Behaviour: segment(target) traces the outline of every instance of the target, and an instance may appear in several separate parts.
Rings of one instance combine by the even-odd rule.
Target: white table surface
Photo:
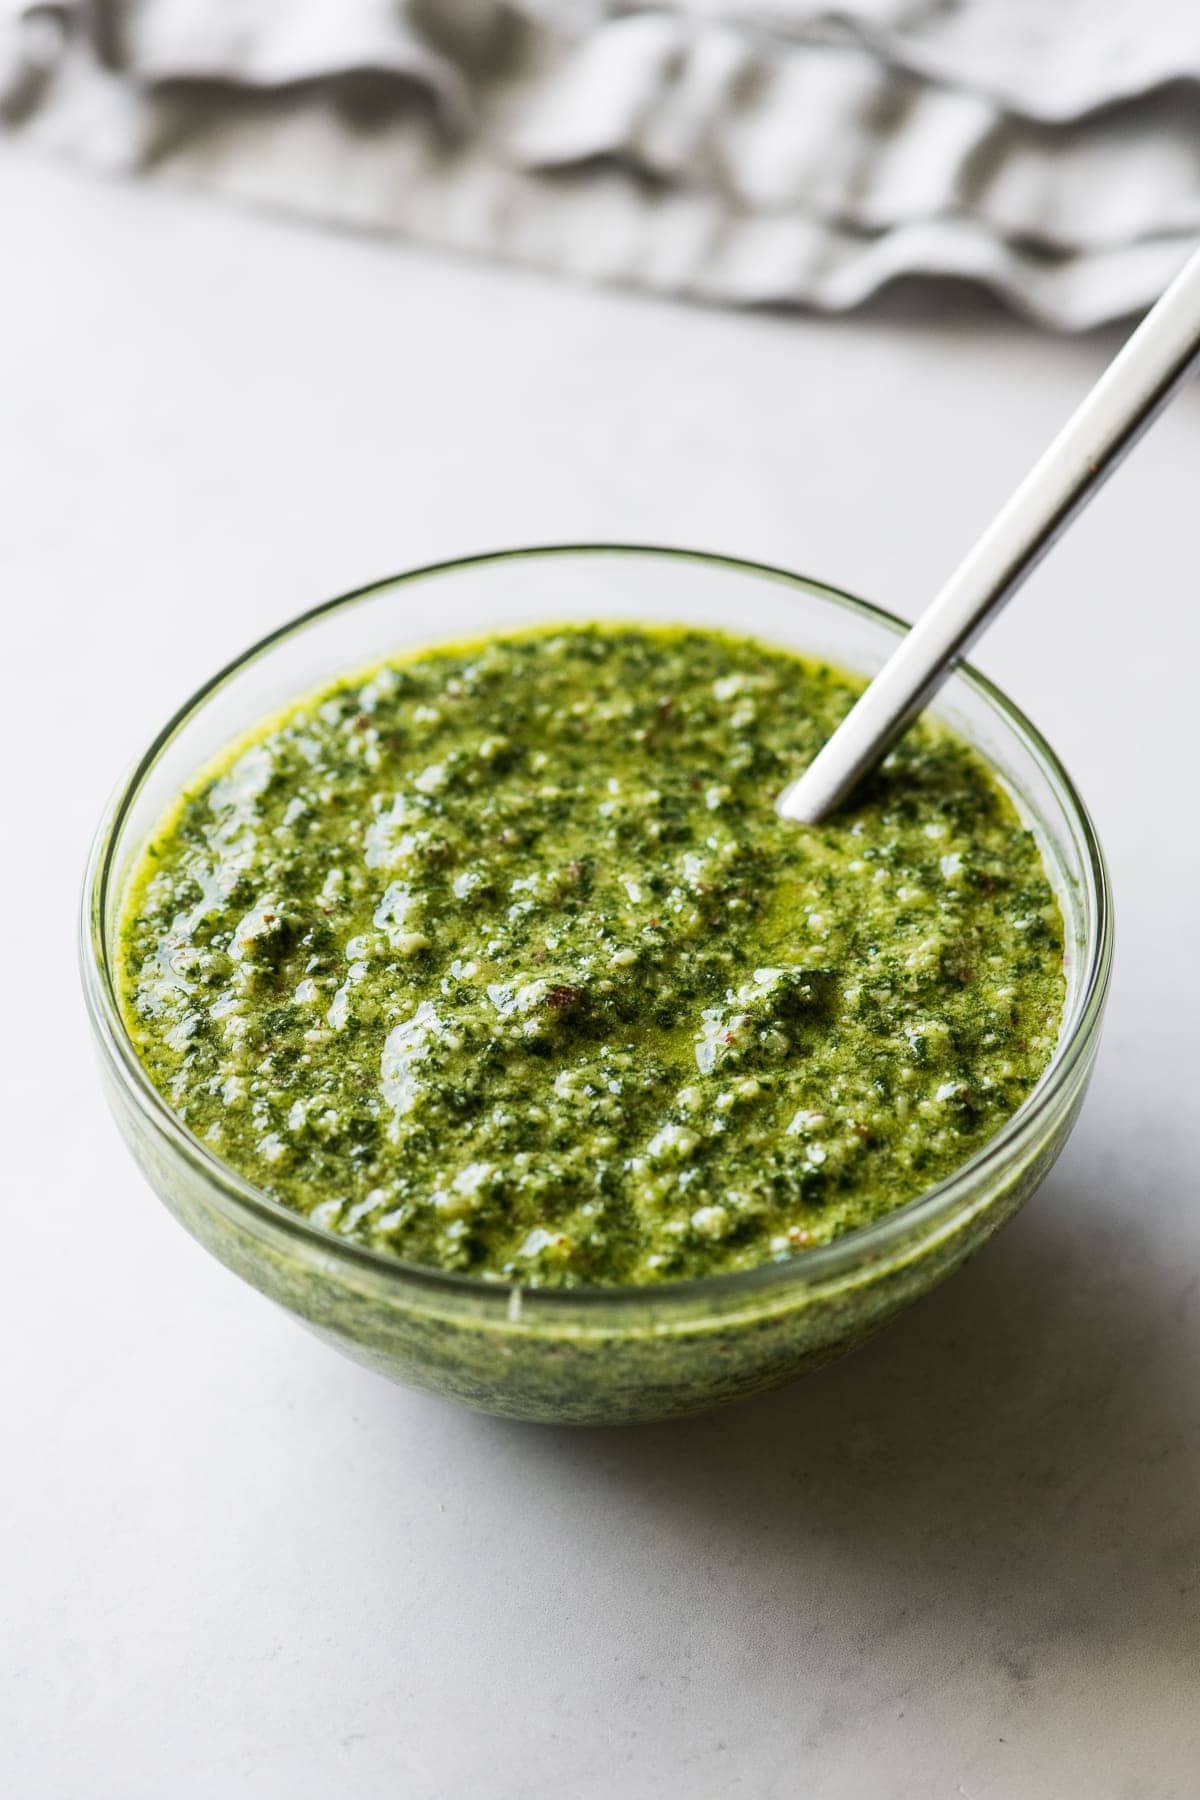
[[[631,537],[720,548],[806,569],[913,612],[1097,372],[1110,344],[1053,342],[977,307],[892,305],[854,322],[731,316],[597,292],[229,212],[185,194],[111,186],[0,157],[0,568],[5,798],[2,997],[4,1446],[0,1493],[0,1789],[23,1800],[636,1799],[977,1800],[1186,1800],[1200,1791],[1200,1050],[1200,865],[1196,821],[1200,392],[1188,393],[1021,597],[979,656],[1056,742],[1096,812],[1119,894],[1119,965],[1101,1065],[1077,1135],[1038,1199],[978,1261],[860,1354],[804,1384],[694,1423],[600,1432],[512,1426],[397,1389],[341,1360],[202,1253],[151,1198],[98,1097],[73,965],[75,891],[90,827],[120,767],[198,677],[292,611],[370,577],[450,552],[547,539]]]

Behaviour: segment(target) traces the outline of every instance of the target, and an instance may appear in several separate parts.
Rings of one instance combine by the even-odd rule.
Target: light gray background
[[[1054,342],[975,307],[898,303],[844,324],[689,310],[243,217],[182,195],[107,187],[10,157],[0,160],[0,567],[4,757],[2,1058],[4,1469],[0,1481],[0,1787],[24,1800],[260,1800],[794,1796],[815,1800],[1030,1800],[1192,1797],[1200,1780],[1200,1520],[1197,713],[1200,391],[1186,395],[989,639],[979,659],[1046,729],[1085,789],[1110,852],[1119,902],[1119,968],[1100,1069],[1077,1136],[1040,1197],[977,1262],[863,1353],[803,1385],[692,1424],[602,1432],[513,1427],[400,1391],[338,1359],[187,1241],[136,1176],[96,1093],[73,962],[74,897],[88,833],[117,771],[200,675],[296,609],[372,576],[461,549],[590,536],[678,541],[788,563],[913,613],[1100,368],[1108,341]]]

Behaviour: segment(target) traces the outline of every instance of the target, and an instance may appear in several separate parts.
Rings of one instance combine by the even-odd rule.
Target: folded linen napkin
[[[947,276],[979,284],[1050,327],[1082,329],[1145,306],[1165,284],[1200,231],[1200,5],[1190,0],[724,0],[671,0],[643,8],[611,0],[106,0],[10,0],[0,40],[0,117],[13,135],[106,167],[180,179],[335,222],[715,301],[851,308],[903,276]]]

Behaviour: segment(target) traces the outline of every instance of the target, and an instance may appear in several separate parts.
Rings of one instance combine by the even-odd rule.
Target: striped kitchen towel
[[[647,6],[602,0],[0,0],[0,118],[6,135],[107,168],[178,179],[333,222],[712,301],[848,310],[902,277],[948,277],[979,285],[1051,328],[1080,330],[1143,308],[1165,284],[1200,231],[1200,0],[675,0]]]

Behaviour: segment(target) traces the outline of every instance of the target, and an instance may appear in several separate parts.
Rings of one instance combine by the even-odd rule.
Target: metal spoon
[[[1200,363],[1200,253],[1196,251],[1069,420],[807,768],[778,798],[777,809],[785,819],[815,824],[840,805],[915,718],[969,648]]]

